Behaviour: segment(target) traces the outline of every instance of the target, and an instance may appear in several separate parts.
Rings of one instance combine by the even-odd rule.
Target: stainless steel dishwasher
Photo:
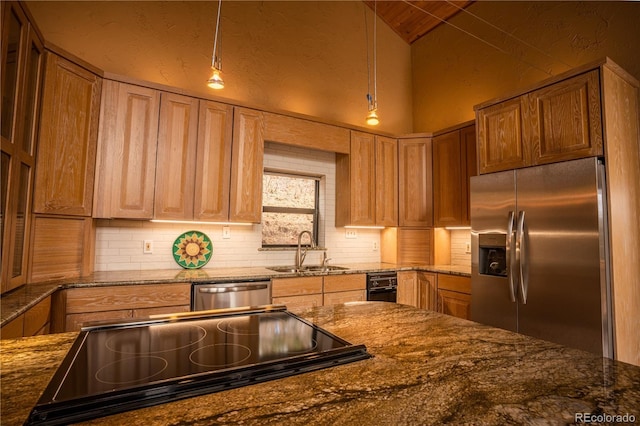
[[[242,281],[226,281],[204,282],[192,283],[191,306],[191,311],[229,308],[266,305],[271,304],[271,282],[268,280],[244,280]]]

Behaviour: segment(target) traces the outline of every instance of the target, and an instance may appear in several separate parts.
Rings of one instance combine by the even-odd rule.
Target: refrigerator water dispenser
[[[479,242],[479,274],[507,277],[506,234],[496,233],[492,233],[490,234],[479,234],[478,238]]]

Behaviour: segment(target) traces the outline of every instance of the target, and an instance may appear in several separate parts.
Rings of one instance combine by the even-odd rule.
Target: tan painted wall
[[[510,2],[479,1],[468,7],[469,11],[521,40],[517,40],[489,25],[463,12],[452,18],[451,23],[496,46],[492,47],[465,33],[448,25],[442,25],[412,45],[413,73],[414,131],[421,132],[436,131],[474,118],[473,105],[504,95],[586,63],[608,56],[640,80],[640,2],[576,2],[572,1]]]
[[[204,84],[209,76],[217,2],[205,1],[186,2],[170,1],[115,2],[109,1],[36,2],[28,1],[28,6],[46,40],[106,71],[171,86],[183,88],[197,93],[210,94],[268,109],[291,111],[365,127],[367,78],[363,3],[358,1],[264,1],[260,2],[226,1],[222,2],[222,53],[225,89],[215,93]],[[378,22],[378,94],[381,123],[377,130],[404,134],[412,129],[411,106],[411,48],[386,26]]]

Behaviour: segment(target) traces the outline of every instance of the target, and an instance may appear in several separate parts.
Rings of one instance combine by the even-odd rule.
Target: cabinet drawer
[[[168,306],[149,308],[133,309],[133,317],[135,318],[146,317],[152,315],[160,315],[177,313],[190,311],[190,305],[181,305],[177,306]]]
[[[24,336],[31,336],[35,335],[47,325],[50,321],[51,303],[51,297],[48,297],[30,309],[25,313],[24,328]]]
[[[323,305],[323,294],[312,294],[310,295],[287,296],[283,297],[273,297],[273,304],[285,305],[287,309],[293,312]]]
[[[272,298],[286,296],[305,295],[319,293],[321,296],[323,289],[323,276],[315,276],[313,277],[290,278],[274,279],[272,281]],[[323,303],[320,300],[320,305]]]
[[[366,274],[347,274],[343,275],[329,275],[324,277],[324,293],[333,292],[339,292],[353,290],[366,290]]]
[[[23,337],[23,333],[24,315],[20,315],[19,317],[11,321],[5,325],[0,329],[0,339],[6,339],[19,338]]]
[[[438,289],[441,289],[459,292],[462,293],[471,294],[471,279],[468,277],[459,276],[455,275],[442,274],[438,274]]]
[[[129,309],[125,310],[121,310],[98,312],[71,314],[66,316],[64,332],[79,331],[85,323],[96,321],[107,321],[125,319],[132,317],[132,310]]]
[[[109,286],[105,287],[83,288],[69,290],[67,294],[66,309],[67,314],[134,309],[167,306],[190,305],[190,284],[164,284],[160,285]]]
[[[344,291],[328,293],[324,293],[324,306],[339,304],[350,302],[362,301],[366,301],[366,290],[353,290],[349,291]]]

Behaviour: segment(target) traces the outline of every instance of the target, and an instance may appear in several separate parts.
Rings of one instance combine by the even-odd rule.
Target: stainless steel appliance
[[[613,344],[608,263],[605,177],[603,165],[595,157],[553,164],[471,177],[472,285],[471,319],[476,321],[592,352],[613,358]]]
[[[396,302],[397,298],[397,274],[395,271],[391,272],[384,272],[367,273],[367,301],[379,301]]]
[[[353,345],[313,324],[287,311],[285,306],[268,306],[253,310],[234,309],[173,314],[145,320],[135,320],[98,324],[83,328],[30,415],[27,424],[68,424],[149,406],[280,378],[370,358],[365,345]]]
[[[248,280],[244,281],[236,281],[200,282],[192,284],[191,303],[191,310],[204,310],[259,306],[267,305],[271,304],[271,282],[268,280]]]

